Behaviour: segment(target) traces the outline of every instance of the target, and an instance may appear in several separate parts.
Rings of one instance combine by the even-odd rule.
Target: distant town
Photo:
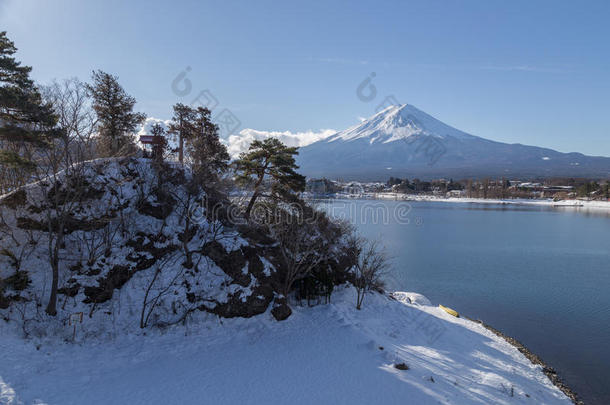
[[[391,193],[409,195],[431,196],[441,198],[515,199],[552,199],[556,201],[579,199],[585,200],[610,201],[610,184],[608,180],[600,181],[585,179],[563,178],[555,178],[536,181],[529,181],[500,179],[464,180],[442,179],[427,181],[416,179],[390,177],[387,182],[370,182],[364,183],[352,181],[348,182],[339,180],[319,179],[308,179],[306,192],[313,197],[374,197],[378,194]]]

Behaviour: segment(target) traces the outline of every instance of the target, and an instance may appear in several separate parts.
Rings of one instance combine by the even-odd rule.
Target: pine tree
[[[168,148],[168,142],[166,136],[166,130],[160,124],[156,123],[151,129],[151,133],[153,136],[154,142],[152,146],[152,157],[154,161],[161,162],[164,160],[165,154]]]
[[[224,172],[228,167],[228,163],[230,158],[226,146],[221,143],[218,134],[218,126],[211,121],[211,112],[208,108],[199,107],[195,112],[195,118],[193,122],[193,131],[187,142],[187,149],[191,162],[194,174],[203,182],[215,182],[220,174]]]
[[[47,148],[51,140],[61,133],[56,127],[57,118],[53,113],[52,106],[43,101],[40,93],[29,76],[32,67],[23,66],[12,56],[17,50],[13,42],[8,39],[5,32],[0,32],[0,175],[2,192],[6,192],[27,182],[31,173],[35,168],[36,148]]]
[[[249,218],[254,204],[263,191],[263,186],[266,179],[270,180],[272,197],[284,198],[287,193],[303,191],[305,187],[305,177],[295,171],[298,167],[295,162],[295,155],[298,155],[298,147],[288,147],[276,138],[268,138],[263,141],[255,140],[250,146],[248,151],[241,154],[235,164],[238,182],[245,183],[254,182],[254,190],[245,212],[245,217]]]
[[[200,183],[206,183],[215,182],[220,174],[228,168],[229,155],[225,146],[220,141],[218,133],[218,126],[212,122],[210,110],[202,107],[194,108],[179,103],[173,106],[174,114],[169,131],[178,138],[178,146],[179,160],[182,165],[186,158],[191,166],[196,177]]]
[[[93,107],[98,119],[98,129],[100,137],[100,152],[105,155],[111,156],[119,154],[128,153],[133,144],[130,136],[145,119],[146,115],[142,113],[137,113],[133,111],[136,101],[133,97],[127,94],[118,81],[118,77],[99,70],[92,73],[93,84],[87,86],[93,101]]]
[[[179,161],[182,165],[184,162],[184,144],[187,139],[191,137],[194,132],[194,123],[196,116],[196,111],[192,108],[180,103],[178,103],[173,106],[174,114],[169,130],[170,133],[178,137],[178,145]]]

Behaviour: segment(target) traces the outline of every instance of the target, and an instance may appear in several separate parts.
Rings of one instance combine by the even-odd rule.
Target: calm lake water
[[[387,280],[389,289],[423,293],[435,304],[445,304],[472,318],[478,318],[520,341],[558,371],[561,377],[589,404],[610,404],[610,212],[571,208],[453,203],[355,200],[331,200],[320,204],[336,216],[352,221],[364,236],[382,240],[393,260],[393,269]]]

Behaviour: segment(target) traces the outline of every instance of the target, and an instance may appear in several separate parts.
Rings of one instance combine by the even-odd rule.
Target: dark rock
[[[161,247],[157,247],[156,244],[161,244],[166,243],[167,237],[161,233],[157,234],[146,234],[142,232],[138,232],[135,238],[126,242],[126,245],[133,248],[137,252],[147,252],[155,258],[159,258],[178,249],[179,247],[171,244]],[[143,258],[143,257],[134,253],[130,253],[126,258],[131,261],[140,262]],[[138,268],[144,266],[144,264],[138,264]],[[148,240],[146,244],[144,240]]]
[[[46,224],[40,221],[38,221],[28,217],[18,217],[17,220],[17,227],[27,230],[34,230],[43,231],[48,230],[48,228]]]
[[[27,195],[25,189],[20,189],[9,194],[2,199],[2,205],[12,209],[16,209],[21,206],[25,205],[27,201]]]
[[[27,288],[31,281],[26,271],[16,271],[15,273],[7,278],[3,281],[6,286],[10,287],[14,290],[21,291]]]
[[[237,250],[227,253],[223,246],[218,241],[213,241],[205,244],[202,250],[204,254],[214,261],[215,264],[223,270],[228,275],[233,278],[234,282],[235,283],[245,287],[249,285],[251,281],[250,275],[248,272],[244,273],[243,270],[246,264],[246,260],[241,250]]]
[[[169,194],[160,188],[154,188],[153,193],[157,202],[156,204],[146,201],[142,202],[138,210],[141,214],[151,216],[157,219],[162,220],[167,218],[172,212],[176,202]]]
[[[116,265],[108,272],[107,276],[98,280],[98,286],[86,286],[84,292],[87,297],[83,302],[86,303],[101,303],[109,300],[112,296],[115,288],[120,288],[132,277],[135,272],[128,267],[120,265]]]
[[[279,298],[275,300],[274,306],[271,311],[272,314],[277,321],[282,321],[288,318],[292,314],[292,310],[288,305],[286,298]]]
[[[83,268],[83,264],[80,262],[78,262],[73,265],[69,267],[70,270],[74,272],[80,273],[80,272]]]
[[[264,266],[259,256],[262,250],[249,246],[242,246],[241,251],[245,259],[248,263],[248,272],[253,275],[259,280],[263,279],[267,277],[264,273]]]
[[[135,263],[135,271],[140,271],[152,267],[156,263],[157,259],[156,257],[150,258],[145,255],[141,255],[132,253],[129,253],[126,258],[128,260]]]
[[[241,235],[252,242],[257,245],[273,245],[275,242],[275,240],[269,236],[267,229],[262,226],[256,226],[256,224],[240,224],[237,228]]]
[[[3,295],[2,291],[0,289],[0,309],[6,309],[9,307],[10,303],[9,299]]]
[[[172,211],[171,207],[166,204],[156,204],[154,205],[147,201],[139,207],[139,213],[156,218],[160,220],[166,219],[170,215]]]
[[[267,309],[273,298],[273,290],[270,286],[263,285],[254,288],[251,295],[244,300],[241,294],[237,292],[228,298],[230,299],[225,303],[218,303],[215,308],[214,308],[209,311],[220,316],[228,318],[235,317],[243,317],[248,318],[265,312]]]
[[[42,206],[33,205],[29,205],[28,207],[28,211],[32,213],[36,214],[40,213],[44,211],[45,207],[41,205]]]
[[[68,234],[77,231],[89,231],[103,229],[114,217],[112,216],[106,216],[108,217],[94,218],[86,218],[82,219],[71,217],[65,218],[64,225],[65,233]],[[22,229],[48,232],[48,221],[40,221],[27,217],[17,217],[17,226]],[[51,225],[54,230],[58,227],[58,220],[55,218],[51,220]]]
[[[101,269],[99,268],[91,268],[86,274],[86,275],[91,276],[95,276],[100,274],[101,273]]]

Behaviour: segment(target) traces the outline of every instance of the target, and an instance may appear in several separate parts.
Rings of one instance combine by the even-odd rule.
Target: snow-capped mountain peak
[[[303,173],[310,177],[339,178],[353,180],[384,180],[391,176],[426,179],[444,177],[448,178],[515,177],[531,178],[538,177],[607,177],[610,173],[610,158],[586,156],[578,153],[561,153],[550,149],[524,145],[497,142],[463,132],[444,123],[411,105],[390,106],[357,125],[301,148],[297,161]]]
[[[369,119],[364,121],[359,124],[328,138],[327,142],[341,141],[352,141],[357,139],[368,138],[371,143],[379,142],[382,143],[387,143],[399,140],[403,140],[414,135],[426,135],[443,138],[447,136],[452,136],[457,138],[474,137],[445,124],[413,106],[408,104],[403,105],[393,105],[377,113]]]

